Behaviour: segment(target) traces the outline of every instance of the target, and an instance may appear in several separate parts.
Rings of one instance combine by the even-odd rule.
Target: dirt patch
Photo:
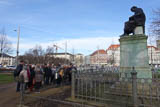
[[[41,93],[37,94],[33,93],[25,97],[25,102],[24,102],[26,106],[33,107],[53,107],[54,104],[54,107],[72,107],[69,105],[60,104],[58,101],[63,101],[67,98],[71,96],[71,87],[69,86],[65,86],[58,88],[54,88],[43,91]],[[54,100],[55,99],[57,100]]]
[[[0,85],[0,107],[16,107],[19,103],[19,101],[20,93],[17,93],[16,90],[16,83],[12,83],[8,84]]]
[[[20,93],[18,92],[16,92],[16,83],[14,82],[15,83],[5,84],[1,84],[0,87],[0,107],[18,107],[16,106],[20,104]],[[64,100],[66,97],[70,96],[70,86],[64,86],[62,87],[57,88],[53,88],[45,89],[47,90],[42,89],[40,94],[37,94],[33,92],[29,94],[26,95],[36,96],[35,97],[52,98]],[[25,104],[26,102],[27,106],[32,107],[37,107],[34,105],[39,105],[39,103],[44,103],[44,105],[47,105],[47,100],[34,98],[30,97],[25,97]],[[47,107],[46,106],[43,106],[43,107]],[[37,106],[40,107],[41,107],[41,106]],[[49,107],[51,106],[47,106],[48,107]],[[59,106],[62,107],[64,106]],[[64,91],[65,89],[65,93]],[[55,105],[54,107],[56,107]]]

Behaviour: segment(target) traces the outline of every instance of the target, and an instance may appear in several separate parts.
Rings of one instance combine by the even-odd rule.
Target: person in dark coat
[[[16,78],[17,76],[18,78],[20,73],[23,69],[24,61],[22,60],[21,59],[20,63],[16,68],[14,72],[14,77]],[[19,79],[17,82],[16,92],[19,92],[20,90],[20,84],[21,86]]]
[[[49,65],[45,66],[43,70],[44,70],[45,80],[45,84],[47,85],[51,84],[50,83],[52,72],[50,65],[48,64]]]
[[[72,66],[71,65],[67,67],[69,68],[66,69],[66,72],[68,77],[68,81],[70,84],[71,80],[71,74]]]
[[[46,74],[47,72],[47,64],[44,64],[43,68],[44,76],[44,83],[46,86],[47,82]]]
[[[52,70],[51,83],[54,84],[55,84],[55,79],[56,67],[54,66],[52,66],[51,70]]]

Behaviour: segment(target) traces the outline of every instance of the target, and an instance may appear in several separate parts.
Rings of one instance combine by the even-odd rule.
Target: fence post
[[[152,79],[156,79],[159,78],[155,76],[155,71],[153,67],[151,68],[152,74]]]
[[[72,99],[75,99],[75,71],[72,71],[72,87],[71,91],[73,91],[71,93]]]
[[[22,81],[20,84],[20,107],[23,107],[24,101],[24,95],[25,85]]]
[[[131,73],[132,79],[132,93],[133,103],[133,107],[138,107],[138,103],[137,94],[137,73],[134,68],[133,66],[133,69]]]

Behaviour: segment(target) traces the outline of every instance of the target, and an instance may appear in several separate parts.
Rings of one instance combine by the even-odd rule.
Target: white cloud
[[[9,36],[7,36],[8,40],[13,42],[17,42],[17,38]]]
[[[24,52],[36,46],[37,45],[41,45],[45,50],[47,47],[48,46],[53,46],[53,43],[57,45],[62,48],[63,48],[63,50],[61,49],[58,50],[58,52],[65,52],[65,44],[67,40],[67,52],[68,52],[72,53],[74,48],[74,53],[81,53],[87,55],[88,55],[97,50],[99,46],[99,49],[103,49],[105,50],[112,44],[119,44],[119,37],[87,37],[85,38],[68,39],[61,39],[56,41],[42,42],[38,42],[31,40],[25,40],[25,38],[21,38],[22,40],[21,42],[20,40],[20,45],[19,50],[20,48],[20,54],[24,54]],[[12,44],[14,45],[13,46],[16,51],[17,46],[16,42]],[[149,44],[149,39],[148,42]]]
[[[59,52],[64,52],[65,49],[65,44],[67,40],[67,48],[68,52],[72,53],[73,48],[74,48],[74,52],[77,53],[81,53],[86,55],[90,54],[94,51],[98,49],[99,46],[99,49],[104,49],[106,50],[109,46],[109,45],[113,44],[117,44],[119,43],[118,39],[120,38],[118,37],[87,37],[85,38],[68,39],[63,39],[55,41],[54,42],[55,43],[60,47],[64,49],[64,50],[60,49]],[[36,45],[40,45],[44,48],[47,48],[47,46],[52,46],[53,44],[53,42],[46,42],[41,43],[35,42],[31,42],[27,41],[29,42],[20,42],[20,52],[21,54],[28,50],[28,49],[32,48]],[[17,45],[15,44],[13,44],[13,45],[16,50]]]
[[[99,46],[99,49],[107,49],[109,45],[113,43],[116,44],[118,43],[118,38],[120,37],[88,37],[90,38],[86,38],[70,39],[66,39],[58,41],[57,40],[58,45],[62,46],[61,47],[63,46],[64,48],[64,44],[67,40],[67,44],[69,45],[67,45],[69,49],[74,48],[77,50],[79,50],[79,52],[82,50],[90,51],[89,50],[93,51],[97,49]]]

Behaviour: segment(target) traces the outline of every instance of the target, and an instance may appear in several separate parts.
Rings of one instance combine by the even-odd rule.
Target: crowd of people
[[[28,88],[31,93],[33,90],[37,93],[40,93],[40,91],[39,91],[42,86],[53,85],[58,86],[62,84],[69,84],[71,83],[72,73],[73,70],[76,70],[76,66],[75,68],[72,64],[68,65],[64,65],[58,64],[59,65],[47,64],[35,64],[37,65],[29,64],[25,64],[24,61],[20,61],[20,63],[17,67],[14,72],[14,76],[17,81],[17,86],[16,91],[19,92],[23,84],[23,86],[26,91]]]

